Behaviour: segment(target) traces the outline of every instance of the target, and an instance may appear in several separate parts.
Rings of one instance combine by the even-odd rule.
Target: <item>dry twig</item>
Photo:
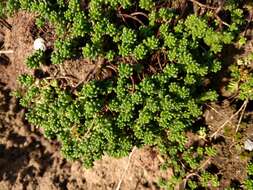
[[[141,20],[134,16],[133,16],[126,14],[121,14],[122,17],[130,18],[136,21],[142,25],[145,25]]]
[[[149,18],[148,15],[142,12],[136,12],[129,14],[132,16],[141,15],[147,18]]]

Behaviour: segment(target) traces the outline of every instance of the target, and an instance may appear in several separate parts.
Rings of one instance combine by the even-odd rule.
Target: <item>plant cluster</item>
[[[102,81],[93,80],[76,89],[71,91],[61,88],[60,81],[51,78],[37,79],[29,75],[22,75],[19,79],[23,87],[19,103],[28,110],[26,117],[29,123],[43,128],[46,136],[61,141],[63,154],[68,158],[82,160],[85,166],[91,166],[95,160],[100,159],[105,154],[116,157],[126,156],[134,146],[140,147],[146,145],[157,147],[162,155],[169,157],[168,166],[173,168],[174,176],[170,181],[160,182],[163,186],[169,189],[180,183],[191,189],[198,187],[217,187],[219,183],[217,175],[203,170],[203,165],[209,157],[214,157],[216,153],[215,149],[206,144],[201,147],[187,146],[188,138],[185,132],[194,131],[199,131],[199,138],[203,137],[204,133],[203,127],[195,124],[196,120],[201,117],[203,103],[216,100],[217,94],[212,90],[207,90],[203,84],[204,79],[215,74],[221,69],[222,65],[220,54],[225,45],[232,43],[243,23],[243,12],[238,7],[240,2],[229,1],[223,8],[230,17],[230,22],[223,27],[221,20],[217,20],[210,10],[201,16],[190,13],[183,17],[175,9],[163,6],[164,1],[142,0],[138,1],[120,0],[91,0],[87,1],[73,0],[66,1],[62,0],[49,1],[25,0],[9,0],[6,4],[9,13],[21,9],[39,14],[37,22],[40,28],[46,21],[55,26],[56,39],[51,57],[52,64],[58,64],[67,59],[76,58],[82,58],[96,60],[103,57],[104,64],[111,63],[116,69],[115,76]],[[31,68],[39,67],[43,60],[43,52],[39,51],[27,59],[27,65]]]
[[[27,58],[26,63],[27,67],[32,69],[37,68],[42,64],[45,63],[45,52],[42,50],[36,50],[34,53]]]
[[[253,178],[252,180],[253,174],[253,166],[252,162],[250,162],[248,163],[247,172],[248,177],[245,181],[244,184],[247,189],[252,189],[253,187]]]
[[[237,59],[237,63],[232,64],[229,69],[231,77],[230,81],[228,85],[228,90],[233,93],[234,98],[238,101],[244,101],[244,102],[241,108],[243,108],[239,122],[241,122],[243,117],[244,112],[249,102],[253,100],[253,75],[252,70],[250,66],[253,62],[253,53],[249,52],[248,54],[241,57]],[[247,177],[245,180],[243,185],[244,189],[253,189],[253,172],[252,155],[251,155],[248,162],[247,169]],[[240,38],[239,43],[242,42]],[[249,137],[247,136],[247,137],[249,141]]]
[[[228,86],[228,90],[232,91],[231,92],[236,94],[238,99],[241,100],[253,100],[253,72],[252,74],[250,67],[249,69],[249,65],[253,63],[253,53],[249,53],[249,54],[237,60],[237,64],[234,64],[230,66],[231,76],[231,80]]]
[[[162,49],[162,47],[173,48],[173,43],[177,43],[172,34],[180,36],[184,38],[191,37],[197,41],[203,40],[213,53],[220,52],[223,44],[229,44],[233,38],[233,34],[238,30],[238,26],[242,21],[242,11],[233,4],[230,3],[224,8],[230,11],[231,20],[231,24],[227,30],[221,32],[215,31],[219,24],[213,19],[211,22],[212,14],[207,14],[201,19],[195,15],[190,16],[183,24],[175,10],[171,8],[160,7],[161,1],[156,3],[150,0],[135,1],[119,0],[90,0],[86,5],[79,0],[71,0],[67,2],[60,0],[53,1],[21,0],[8,0],[6,3],[8,13],[12,13],[17,9],[27,10],[38,14],[37,23],[41,28],[45,22],[51,23],[55,28],[55,32],[57,37],[51,59],[54,64],[61,63],[66,59],[74,58],[81,55],[86,58],[95,59],[99,57],[105,57],[111,60],[115,60],[118,56],[123,57],[130,56],[138,60],[142,60],[148,57],[156,51]],[[173,30],[173,25],[175,20],[179,20],[177,27]],[[210,25],[215,26],[210,28]]]

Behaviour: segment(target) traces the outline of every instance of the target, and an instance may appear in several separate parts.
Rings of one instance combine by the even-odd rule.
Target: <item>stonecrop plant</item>
[[[214,76],[222,67],[222,62],[220,54],[225,46],[232,43],[238,33],[240,27],[243,23],[243,15],[242,10],[238,8],[240,1],[229,1],[223,7],[230,19],[226,24],[215,16],[211,9],[200,16],[190,11],[186,11],[183,15],[175,8],[167,6],[173,1],[164,1],[142,0],[138,1],[122,0],[91,0],[87,1],[73,0],[66,1],[62,0],[49,1],[25,0],[10,0],[5,3],[9,14],[19,10],[24,10],[37,13],[38,17],[36,22],[40,28],[46,23],[53,25],[56,38],[51,56],[52,64],[61,64],[67,59],[80,58],[94,60],[103,59],[102,66],[113,65],[115,72],[112,77],[102,80],[92,80],[75,89],[69,90],[61,88],[61,81],[50,78],[38,79],[28,75],[22,75],[19,79],[23,87],[20,97],[20,104],[27,109],[26,119],[32,124],[43,128],[46,136],[61,142],[62,152],[67,158],[75,160],[82,160],[85,166],[92,166],[93,162],[106,154],[111,156],[118,157],[127,156],[134,146],[141,147],[145,145],[157,147],[162,155],[169,157],[171,161],[169,165],[175,170],[173,180],[162,184],[168,188],[185,179],[184,178],[190,171],[199,173],[202,177],[196,181],[187,180],[187,187],[193,189],[197,185],[204,187],[210,186],[209,180],[213,180],[212,187],[218,187],[217,176],[210,173],[199,170],[199,165],[208,157],[215,155],[215,151],[207,145],[198,148],[194,147],[186,147],[187,140],[186,131],[198,131],[202,126],[194,124],[201,116],[203,103],[216,100],[217,96],[216,92],[205,86],[203,82],[206,77]],[[39,67],[42,63],[43,53],[38,52],[27,59],[27,65],[31,68]]]
[[[253,100],[253,74],[250,68],[250,65],[253,61],[253,54],[251,51],[249,54],[237,60],[237,64],[234,64],[230,66],[231,76],[231,80],[228,86],[228,90],[231,92],[236,94],[238,99],[241,100]]]

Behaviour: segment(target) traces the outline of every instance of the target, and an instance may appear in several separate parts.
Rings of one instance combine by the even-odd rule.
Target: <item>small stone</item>
[[[37,38],[34,42],[34,50],[39,50],[46,51],[46,49],[45,40],[41,38]]]
[[[244,149],[250,151],[252,151],[253,149],[253,142],[251,140],[247,139],[244,143]]]

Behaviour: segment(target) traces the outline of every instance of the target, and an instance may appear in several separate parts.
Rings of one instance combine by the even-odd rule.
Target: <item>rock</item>
[[[244,149],[250,151],[252,151],[253,149],[253,142],[251,140],[247,139],[244,143]]]
[[[41,38],[37,38],[34,42],[34,50],[39,50],[46,51],[46,49],[45,40]]]

